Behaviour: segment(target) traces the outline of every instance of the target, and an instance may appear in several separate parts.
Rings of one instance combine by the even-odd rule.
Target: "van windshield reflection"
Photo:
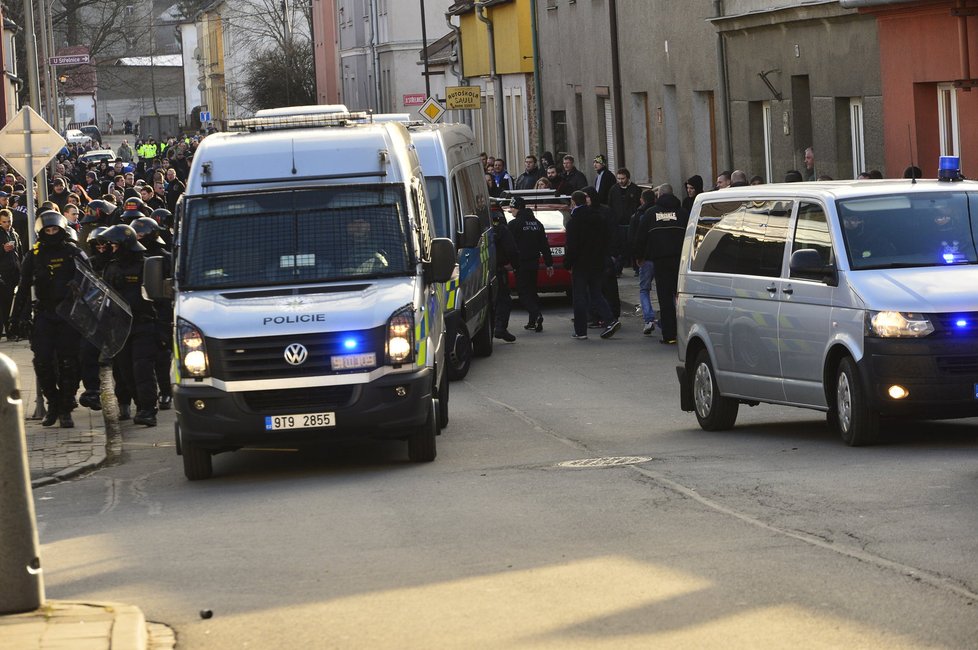
[[[836,203],[851,270],[923,267],[978,263],[978,251],[975,243],[978,224],[972,209],[978,200],[965,192],[933,192],[841,199]]]
[[[408,243],[407,211],[403,188],[398,185],[382,184],[260,192],[189,199],[181,228],[180,282],[185,289],[248,287],[407,275],[413,272]]]

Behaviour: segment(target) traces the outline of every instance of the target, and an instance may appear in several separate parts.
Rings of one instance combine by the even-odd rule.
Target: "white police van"
[[[147,261],[145,286],[150,296],[174,296],[176,440],[188,479],[205,479],[212,475],[212,454],[248,446],[289,446],[341,438],[406,438],[411,461],[432,461],[436,455],[436,434],[448,421],[448,384],[445,361],[444,286],[455,275],[456,259],[453,241],[437,237],[418,157],[403,124],[362,124],[364,115],[330,111],[265,115],[230,122],[235,132],[210,135],[198,147],[177,217],[173,279],[164,278],[159,260]]]
[[[881,418],[965,418],[978,416],[978,183],[960,180],[956,158],[941,159],[941,179],[799,183],[753,186],[700,194],[694,204],[681,257],[677,309],[681,406],[694,412],[703,430],[724,430],[734,426],[740,404],[777,403],[824,411],[845,442],[854,446],[872,442],[879,435]]]

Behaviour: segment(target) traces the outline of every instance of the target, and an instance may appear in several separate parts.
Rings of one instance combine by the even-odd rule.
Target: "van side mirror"
[[[831,286],[838,286],[838,273],[834,264],[826,264],[819,253],[813,249],[800,249],[791,254],[789,263],[790,275],[794,277],[819,281]]]
[[[463,228],[459,242],[459,248],[474,248],[478,246],[482,230],[481,224],[479,218],[475,215],[466,215],[463,219]]]
[[[151,300],[172,300],[174,296],[172,278],[164,278],[165,262],[164,257],[148,257],[144,262],[144,268],[143,287],[146,297]]]
[[[427,264],[427,273],[429,281],[439,283],[447,282],[451,279],[454,272],[457,260],[455,246],[451,239],[447,238],[434,238],[431,244],[431,259]]]

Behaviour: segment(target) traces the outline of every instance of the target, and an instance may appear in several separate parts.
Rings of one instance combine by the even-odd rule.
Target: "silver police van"
[[[978,183],[960,180],[954,159],[942,160],[942,179],[799,183],[753,186],[700,194],[695,201],[682,252],[677,302],[681,408],[694,412],[703,430],[724,430],[734,426],[740,404],[775,403],[824,411],[847,445],[863,445],[877,438],[882,417],[935,419],[978,417]]]
[[[436,432],[448,423],[448,385],[444,336],[445,283],[455,277],[456,253],[452,240],[437,237],[420,165],[409,135],[402,124],[362,124],[364,115],[332,112],[289,112],[231,121],[236,132],[209,135],[197,149],[176,223],[174,278],[163,278],[159,261],[147,261],[145,286],[150,296],[174,296],[176,441],[190,480],[212,476],[212,454],[248,446],[288,446],[339,438],[406,438],[410,460],[425,462],[436,458]]]

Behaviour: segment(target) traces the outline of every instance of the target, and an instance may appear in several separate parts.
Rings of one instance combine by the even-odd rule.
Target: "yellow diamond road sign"
[[[52,126],[47,123],[40,115],[27,105],[8,122],[0,131],[0,155],[17,171],[26,178],[34,178],[57,154],[65,145],[65,141]]]
[[[429,97],[419,109],[420,114],[431,123],[437,122],[442,116],[446,110],[439,102],[432,97]]]

